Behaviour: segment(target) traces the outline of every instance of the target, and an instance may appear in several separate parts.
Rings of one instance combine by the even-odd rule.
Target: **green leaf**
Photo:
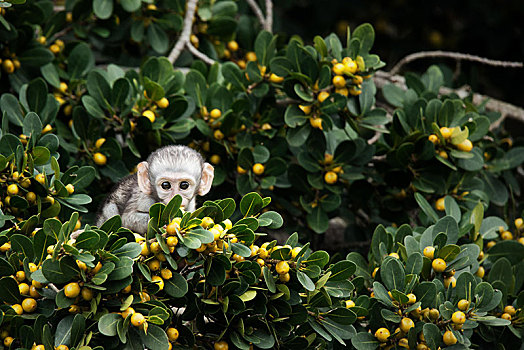
[[[445,216],[437,221],[433,229],[433,236],[439,235],[437,234],[442,233],[447,235],[447,240],[446,244],[454,244],[458,241],[458,237],[459,233],[458,225],[454,218],[450,216]]]
[[[21,253],[30,260],[33,260],[34,256],[33,242],[27,237],[23,235],[19,234],[13,234],[10,239],[12,245],[12,249],[17,252]]]
[[[331,273],[328,280],[331,281],[342,281],[347,280],[355,273],[356,269],[356,264],[352,262],[347,260],[343,260],[336,263],[327,271]]]
[[[7,93],[3,93],[0,99],[0,108],[7,117],[10,122],[17,126],[22,126],[24,117],[18,99],[14,95]]]
[[[403,265],[395,258],[386,258],[380,269],[381,277],[383,282],[388,290],[404,290],[405,280],[405,273]]]
[[[240,206],[240,211],[244,217],[252,216],[260,211],[263,207],[263,201],[261,196],[258,193],[252,192],[247,194],[241,199]]]
[[[304,273],[300,271],[297,271],[297,276],[298,280],[305,289],[309,291],[314,291],[315,289],[315,285],[311,279]]]
[[[177,272],[173,272],[173,278],[164,281],[164,289],[167,294],[175,298],[180,298],[184,296],[188,291],[188,284],[185,278]]]
[[[98,329],[103,335],[112,337],[117,335],[117,324],[122,318],[122,316],[118,314],[114,313],[104,314],[99,320],[98,323]]]
[[[73,48],[69,56],[68,64],[67,66],[70,79],[77,79],[86,74],[88,70],[94,66],[94,57],[89,46],[85,43],[81,42]],[[112,2],[111,0],[105,0]]]
[[[308,224],[311,229],[317,233],[323,233],[328,229],[329,225],[329,218],[326,212],[319,206],[317,206],[308,214],[306,218]]]
[[[71,346],[71,333],[74,317],[72,314],[61,319],[56,328],[55,335],[54,343],[55,347],[63,344],[64,345]]]
[[[47,85],[42,78],[37,78],[29,83],[27,88],[26,95],[27,102],[30,110],[37,113],[41,112],[45,106],[47,102],[47,91],[48,93]]]
[[[319,250],[321,251],[316,251],[310,255],[307,259],[303,260],[302,263],[306,265],[314,265],[318,266],[322,269],[329,261],[329,255],[327,252],[323,251]]]
[[[140,337],[143,343],[146,347],[150,349],[167,350],[169,346],[169,341],[166,333],[163,329],[156,325],[150,324],[147,331],[147,335],[145,332],[140,332]]]
[[[437,350],[441,342],[442,337],[439,329],[438,326],[432,323],[424,323],[423,328],[423,333],[426,343],[427,346],[432,350]]]
[[[422,308],[430,307],[434,307],[434,303],[437,295],[437,289],[435,284],[431,282],[422,282],[416,286],[413,292],[417,297],[417,299],[421,304]]]
[[[434,223],[438,220],[438,216],[431,206],[428,202],[420,193],[416,192],[415,195],[415,199],[420,207],[427,216]]]
[[[91,250],[97,247],[97,246],[100,241],[100,237],[95,231],[91,231],[87,230],[89,231],[83,231],[77,238],[75,243],[75,247],[79,249],[84,249]]]
[[[380,343],[371,333],[365,332],[358,332],[351,340],[351,342],[354,348],[358,350],[375,350],[379,347]]]
[[[477,284],[475,277],[471,273],[467,272],[462,272],[458,278],[457,278],[455,290],[457,299],[461,299],[472,300],[473,298],[473,294],[475,291]]]
[[[360,46],[359,55],[367,54],[372,47],[374,42],[375,35],[374,30],[372,24],[366,23],[357,27],[353,32],[353,38],[357,38],[360,39]]]
[[[512,265],[516,265],[524,259],[524,246],[518,242],[513,240],[507,240],[505,241],[501,241],[499,242],[487,251],[490,260],[495,261],[501,258],[505,258],[509,260]]]
[[[20,302],[21,296],[19,290],[18,285],[15,279],[9,276],[0,278],[0,300],[11,305],[16,304]]]
[[[111,0],[94,0],[93,3],[93,11],[95,15],[99,18],[103,20],[107,19],[112,15],[113,11],[113,1]]]

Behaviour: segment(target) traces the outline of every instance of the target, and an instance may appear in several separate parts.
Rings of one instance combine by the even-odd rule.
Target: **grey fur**
[[[169,172],[178,172],[186,174],[190,177],[195,180],[196,187],[185,209],[191,211],[195,209],[195,198],[201,184],[202,174],[206,166],[209,166],[198,152],[186,146],[174,145],[161,148],[150,154],[145,165],[148,172],[149,183],[151,184],[151,194],[143,192],[140,188],[137,174],[130,175],[121,180],[102,204],[98,212],[96,223],[99,227],[107,220],[116,215],[120,215],[122,219],[122,226],[139,233],[145,233],[147,230],[147,226],[149,218],[149,210],[150,206],[157,202],[161,201],[156,188],[155,182],[159,175]],[[211,166],[211,181],[213,176]]]

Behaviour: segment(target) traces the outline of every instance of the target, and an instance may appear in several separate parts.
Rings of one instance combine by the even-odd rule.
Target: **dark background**
[[[375,27],[376,37],[373,52],[377,53],[387,65],[384,70],[389,70],[402,58],[411,53],[428,50],[441,50],[461,52],[498,60],[524,62],[524,1],[480,1],[476,0],[442,1],[394,0],[389,1],[369,0],[278,0],[273,2],[275,7],[275,32],[297,34],[309,42],[317,35],[324,36],[332,32],[338,33],[340,37],[345,39],[345,29],[348,24],[353,29],[362,23],[369,22]],[[494,67],[463,61],[460,68],[460,74],[454,84],[455,88],[466,83],[472,87],[474,91],[524,107],[524,69]],[[432,64],[447,64],[453,71],[456,65],[454,60],[426,58],[404,66],[403,70],[422,72]]]

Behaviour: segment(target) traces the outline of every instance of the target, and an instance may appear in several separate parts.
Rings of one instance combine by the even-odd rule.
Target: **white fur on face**
[[[182,197],[182,207],[187,207],[190,201],[195,197],[196,191],[198,188],[198,183],[193,175],[186,172],[164,172],[161,176],[157,177],[154,184],[156,188],[157,194],[160,199],[164,204],[168,204],[171,199],[177,194]],[[188,189],[182,189],[180,184],[184,182],[190,183]],[[162,188],[163,182],[168,182],[171,187],[167,190]]]

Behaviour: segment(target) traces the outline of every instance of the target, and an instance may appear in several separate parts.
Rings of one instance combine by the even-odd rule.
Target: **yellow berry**
[[[444,211],[445,209],[445,197],[442,197],[438,199],[435,204],[435,208],[439,211]]]
[[[445,127],[441,127],[440,130],[441,135],[446,139],[449,139],[451,137],[452,133],[452,129]]]
[[[221,161],[221,157],[219,155],[215,154],[210,157],[210,162],[215,165],[218,165]]]
[[[256,61],[257,59],[257,57],[255,53],[251,51],[249,52],[247,52],[245,57],[246,57],[247,62],[248,61]]]
[[[148,118],[152,124],[153,123],[154,123],[156,118],[155,113],[153,111],[149,110],[145,110],[142,114],[142,116]]]
[[[4,346],[9,347],[10,347],[14,340],[14,338],[9,336],[8,336],[4,338],[3,342]]]
[[[465,152],[469,152],[473,149],[473,145],[472,143],[468,138],[461,143],[455,146],[460,150]]]
[[[57,54],[60,52],[60,47],[58,45],[54,44],[51,44],[49,48],[52,53],[56,55]]]
[[[452,331],[449,330],[445,332],[443,336],[443,341],[447,347],[455,344],[457,343],[457,339],[455,335],[454,335]]]
[[[517,229],[521,229],[523,227],[524,223],[524,222],[523,218],[518,218],[514,220],[514,224]]]
[[[100,138],[96,140],[95,145],[96,148],[99,148],[105,143],[106,139],[104,138]]]
[[[214,343],[214,350],[228,350],[228,343],[225,341],[221,341]]]
[[[67,184],[66,187],[66,189],[69,194],[73,194],[74,192],[74,185],[70,184]]]
[[[16,272],[15,277],[18,282],[21,282],[25,280],[26,276],[24,271],[21,270]]]
[[[264,172],[265,168],[263,164],[259,163],[255,163],[252,168],[253,173],[257,175],[262,175]]]
[[[503,313],[501,316],[501,318],[506,320],[511,321],[512,317],[509,313]]]
[[[134,313],[131,317],[131,324],[136,327],[138,327],[145,323],[145,317],[140,313]]]
[[[333,66],[332,70],[336,75],[340,75],[344,74],[345,70],[345,68],[343,64],[341,63],[337,63]]]
[[[374,334],[378,341],[383,343],[387,341],[390,335],[390,333],[388,329],[386,328],[379,328]]]
[[[444,285],[447,289],[450,284],[452,288],[455,288],[456,284],[456,278],[452,276],[450,277],[444,278]]]
[[[346,300],[345,303],[345,307],[347,308],[351,308],[355,306],[355,305],[354,301],[350,300]]]
[[[96,165],[102,166],[106,164],[107,162],[107,157],[103,154],[99,152],[98,152],[93,155],[93,161],[94,161]]]
[[[16,304],[12,305],[12,307],[14,310],[16,314],[21,315],[22,315],[24,311],[22,306],[19,304]]]
[[[280,274],[279,276],[279,280],[284,283],[286,283],[290,281],[290,274],[288,273],[284,273],[286,274]]]
[[[504,313],[508,313],[509,315],[514,316],[516,313],[516,309],[511,305],[506,305],[504,309]]]
[[[439,273],[444,272],[447,266],[446,263],[443,259],[439,258],[436,259],[432,261],[432,267],[434,271]]]
[[[154,272],[159,270],[160,268],[160,261],[156,259],[152,259],[154,260],[149,261],[148,264],[149,269]]]
[[[424,256],[432,260],[433,260],[434,256],[435,248],[432,246],[428,246],[424,248],[423,252]]]
[[[407,317],[404,317],[401,321],[399,326],[402,332],[406,333],[410,331],[409,330],[415,326],[413,320]]]
[[[156,284],[159,288],[159,290],[163,290],[164,287],[164,283],[163,279],[159,276],[153,276],[152,278],[152,282]]]
[[[344,77],[339,75],[337,75],[333,77],[332,81],[333,85],[337,88],[341,88],[345,87],[346,83],[346,81]]]
[[[318,94],[317,98],[319,102],[323,102],[324,101],[328,98],[330,94],[326,91],[322,91]]]
[[[157,107],[164,109],[168,107],[169,105],[169,100],[165,97],[164,97],[157,101],[156,100],[156,104],[159,106]]]
[[[162,279],[167,280],[171,279],[173,275],[171,270],[170,270],[166,268],[161,270],[161,275]]]
[[[408,304],[414,304],[417,300],[416,295],[412,293],[410,293],[407,295],[409,299],[408,302]]]
[[[129,307],[121,313],[122,317],[125,319],[130,315],[131,315],[135,314],[135,310],[133,308]]]
[[[279,261],[276,265],[276,267],[275,268],[277,273],[281,275],[284,274],[288,273],[290,268],[288,263],[285,261]]]
[[[23,295],[27,295],[29,293],[30,289],[29,285],[26,283],[20,283],[18,286],[20,294]]]
[[[344,73],[349,74],[354,74],[356,73],[358,69],[358,64],[357,66],[356,62],[349,57],[345,57],[343,61],[344,67]]]
[[[466,317],[463,311],[457,311],[452,314],[452,318],[451,319],[453,323],[458,324],[464,324],[466,320]]]
[[[388,255],[394,258],[399,259],[399,257],[398,253],[394,252],[393,252]]]
[[[178,243],[178,238],[175,236],[171,236],[167,238],[166,242],[169,248],[170,247],[175,247]]]
[[[513,234],[509,231],[505,231],[501,233],[501,236],[500,234],[502,240],[513,240]]]
[[[328,184],[333,184],[337,182],[338,178],[338,174],[332,171],[328,171],[324,176],[324,181]]]
[[[93,299],[94,293],[92,289],[85,287],[83,287],[81,291],[81,295],[84,300],[89,301]]]
[[[239,46],[237,42],[235,41],[230,41],[227,43],[227,47],[230,51],[235,52],[239,49]]]
[[[9,74],[13,73],[15,69],[15,67],[13,61],[9,59],[7,59],[2,62],[2,66],[5,72]]]
[[[470,304],[470,302],[469,301],[465,299],[461,299],[458,303],[457,306],[459,310],[464,311],[468,309]]]
[[[372,278],[375,278],[377,271],[378,273],[379,267],[378,267],[374,268],[374,269],[372,273]]]
[[[58,90],[61,92],[65,94],[67,91],[68,87],[67,83],[63,82],[60,82],[60,86]]]
[[[17,184],[12,184],[7,187],[7,192],[9,195],[10,196],[17,195],[19,193],[19,189]]]
[[[322,130],[323,128],[322,123],[322,119],[317,117],[310,117],[309,119],[310,125],[314,128],[316,128]]]
[[[273,83],[280,83],[284,81],[284,78],[277,75],[273,73],[271,73],[269,80]]]
[[[213,135],[215,139],[219,140],[219,141],[225,138],[223,137],[225,136],[221,131],[217,129],[218,130],[215,130]]]
[[[166,333],[170,342],[176,342],[179,336],[179,333],[177,329],[171,327],[166,330]]]
[[[434,144],[438,144],[439,139],[438,139],[437,135],[433,134],[431,134],[430,136],[429,134],[428,140]]]
[[[75,298],[79,295],[81,290],[79,284],[75,282],[71,282],[64,287],[64,293],[66,297],[71,298]]]
[[[299,109],[301,109],[304,114],[308,115],[310,114],[312,109],[311,105],[298,105]]]
[[[213,119],[217,119],[221,117],[222,113],[220,109],[214,108],[216,109],[211,110],[210,115],[211,118]]]

